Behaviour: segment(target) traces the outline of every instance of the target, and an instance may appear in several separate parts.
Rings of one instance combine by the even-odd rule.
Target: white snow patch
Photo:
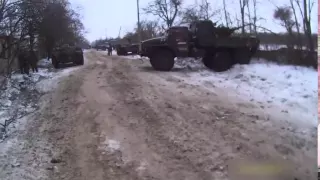
[[[141,163],[140,161],[140,164],[136,170],[139,171],[143,171],[147,169],[147,167],[148,163],[146,161],[142,161]]]
[[[42,58],[44,59],[40,59],[37,64],[38,64],[38,67],[41,68],[45,68],[52,67],[52,63],[50,58],[49,60],[46,58]]]
[[[124,56],[125,58],[130,59],[141,59],[141,56],[139,55],[127,55],[129,56]]]
[[[17,145],[18,144],[19,144],[18,138],[17,137],[13,137],[15,138],[12,138],[7,141],[5,142],[7,143],[2,143],[1,145],[0,152],[0,156],[4,156],[10,149],[11,148]],[[22,143],[21,141],[20,143]]]
[[[119,56],[127,59],[137,60],[135,59],[143,59],[144,60],[149,58],[145,57],[142,57],[139,55],[129,55],[125,56]]]
[[[222,73],[217,73],[202,69],[198,72],[187,72],[188,76],[183,75],[180,73],[173,73],[174,76],[184,79],[188,83],[204,86],[213,92],[222,91],[218,93],[227,93],[228,96],[235,96],[245,101],[252,102],[259,108],[264,109],[266,113],[273,114],[277,113],[283,117],[287,121],[294,123],[316,127],[317,123],[317,110],[318,94],[317,96],[318,86],[317,71],[311,68],[291,66],[278,65],[271,63],[266,64],[266,63],[257,62],[249,65],[236,65],[229,71]]]
[[[11,79],[7,79],[5,89],[0,91],[0,123],[2,124],[0,127],[0,141],[9,134],[18,128],[23,125],[21,117],[33,112],[37,109],[38,105],[36,102],[37,95],[39,95],[39,92],[45,93],[54,90],[57,86],[59,82],[61,77],[67,76],[80,67],[76,67],[72,68],[68,68],[60,70],[55,70],[48,68],[39,68],[37,73],[30,73],[30,76],[26,75],[18,74],[12,74]],[[7,125],[3,126],[6,121],[11,123],[11,119],[15,121],[8,126]],[[6,131],[3,130],[6,129]]]
[[[120,148],[120,142],[119,142],[115,140],[108,140],[107,145],[108,143],[108,148],[113,151],[119,150]]]
[[[99,149],[111,152],[114,152],[120,149],[120,142],[115,140],[109,139],[107,136],[104,142],[102,142],[102,146]]]
[[[59,83],[61,78],[69,75],[76,70],[80,68],[78,67],[73,67],[69,68],[63,69],[61,71],[54,73],[48,75],[49,79],[42,81],[37,84],[37,89],[41,92],[48,92],[52,91],[55,87],[57,87]]]
[[[100,61],[96,61],[96,64],[100,65],[104,64],[104,63]]]
[[[260,44],[259,49],[262,50],[269,51],[278,50],[282,48],[287,48],[287,45],[275,44]],[[307,50],[307,47],[305,46],[302,47],[303,50]],[[298,46],[294,46],[295,50],[296,49],[300,48]]]

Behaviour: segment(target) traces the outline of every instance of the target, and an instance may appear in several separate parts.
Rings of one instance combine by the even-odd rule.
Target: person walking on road
[[[112,54],[112,47],[109,43],[108,48],[108,55],[111,56]]]

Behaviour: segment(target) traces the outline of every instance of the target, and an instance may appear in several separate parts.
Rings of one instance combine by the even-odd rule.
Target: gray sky
[[[136,0],[70,0],[74,8],[80,8],[80,13],[82,17],[82,21],[87,31],[86,37],[90,42],[99,38],[112,37],[118,37],[120,26],[121,28],[120,36],[133,29],[137,20],[137,15]],[[283,28],[272,18],[275,5],[280,6],[285,4],[289,4],[289,0],[258,0],[259,2],[257,10],[258,16],[266,20],[260,20],[258,24],[276,32],[283,31]],[[237,0],[226,0],[229,4],[228,9],[232,17],[239,16],[240,12],[238,2]],[[317,18],[318,2],[315,0],[315,5],[312,14],[312,28],[313,32],[317,32]],[[208,0],[211,4],[215,4],[215,9],[222,8],[222,0]],[[140,0],[140,9],[146,6],[151,0]],[[143,14],[141,9],[141,19],[157,19],[156,17],[148,16]],[[194,3],[197,0],[184,0],[186,5],[187,6]],[[222,14],[217,16],[214,20],[220,19],[224,22]],[[202,0],[198,0],[199,4]]]

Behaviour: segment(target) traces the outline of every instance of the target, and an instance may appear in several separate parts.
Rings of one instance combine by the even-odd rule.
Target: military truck
[[[55,68],[59,68],[59,64],[69,63],[73,63],[77,65],[83,65],[84,63],[83,50],[79,47],[75,46],[71,46],[67,44],[65,44],[60,47],[55,48],[52,54],[52,63]]]
[[[95,48],[97,51],[102,50],[102,51],[106,51],[107,50],[107,46],[105,45],[96,45]]]
[[[139,44],[131,44],[129,45],[117,45],[116,47],[117,55],[121,56],[125,56],[131,54],[129,55],[138,54],[139,52]]]
[[[174,65],[174,59],[177,57],[201,57],[204,65],[210,69],[217,72],[222,72],[231,68],[235,64],[248,64],[251,58],[257,50],[260,42],[256,37],[253,37],[234,35],[234,31],[241,28],[229,28],[218,26],[211,21],[197,21],[190,23],[189,27],[177,26],[169,28],[164,36],[158,38],[154,38],[142,41],[140,55],[143,56],[148,57],[153,68],[160,71],[170,71]]]

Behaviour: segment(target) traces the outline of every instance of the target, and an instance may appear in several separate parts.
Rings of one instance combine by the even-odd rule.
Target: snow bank
[[[81,67],[75,67],[57,70],[50,67],[51,63],[46,60],[39,60],[40,65],[42,62],[42,67],[48,67],[46,68],[39,68],[39,72],[31,73],[30,76],[26,75],[18,74],[13,74],[10,80],[9,78],[2,90],[0,86],[0,142],[18,127],[19,123],[20,125],[23,117],[33,112],[39,108],[37,103],[39,98],[42,94],[46,93],[55,89],[59,82],[60,78],[68,75],[72,72]]]
[[[108,51],[107,50],[105,51],[97,51],[99,52],[104,53],[102,54],[108,55]],[[112,55],[117,55],[117,53],[114,49],[112,52]]]
[[[38,67],[41,68],[48,68],[52,67],[51,59],[47,60],[49,59],[45,58],[44,59],[40,59],[38,62]]]
[[[70,75],[72,72],[80,68],[78,67],[70,67],[72,68],[63,69],[59,71],[52,73],[53,74],[48,73],[47,80],[39,82],[36,86],[37,90],[43,93],[49,92],[53,90],[54,88],[58,86],[60,78],[63,77]]]
[[[143,58],[139,55],[130,55],[126,56],[122,56],[128,59],[134,59],[132,60],[136,59],[140,59]]]
[[[260,44],[259,49],[262,50],[278,50],[282,48],[287,48],[287,45],[270,44]],[[307,50],[307,47],[303,46],[302,48],[303,50]],[[296,49],[298,49],[298,46],[293,47]]]
[[[306,125],[316,126],[317,122],[317,106],[318,98],[317,93],[318,89],[317,84],[317,71],[310,68],[290,66],[281,66],[271,63],[260,62],[256,61],[249,65],[236,65],[228,71],[223,73],[218,73],[212,72],[201,66],[200,60],[195,63],[188,64],[191,60],[187,60],[184,65],[178,63],[177,68],[185,68],[189,66],[191,69],[197,67],[197,71],[188,72],[187,77],[185,75],[181,76],[181,73],[173,73],[178,77],[182,78],[187,82],[193,84],[201,85],[212,91],[223,90],[219,93],[228,93],[232,96],[236,96],[245,101],[251,102],[268,112],[283,114],[283,117],[287,117],[286,121],[290,121],[294,119],[295,123],[298,123]]]

